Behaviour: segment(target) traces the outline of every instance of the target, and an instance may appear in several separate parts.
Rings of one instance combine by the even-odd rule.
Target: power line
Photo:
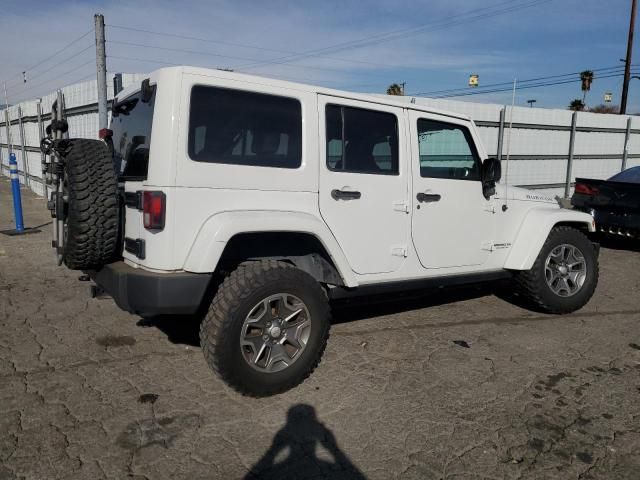
[[[430,26],[435,26],[441,28],[510,12],[549,2],[554,0],[507,0],[488,7],[477,8],[433,22],[420,26],[372,35],[353,41],[344,42],[330,46],[304,52],[294,52],[240,43],[221,41],[174,33],[167,33],[120,25],[107,25],[111,28],[133,31],[153,35],[163,36],[210,43],[241,47],[288,54],[279,58],[268,60],[234,56],[151,45],[137,44],[126,42],[111,41],[111,43],[118,43],[133,46],[161,49],[183,53],[212,56],[237,60],[242,60],[253,63],[231,67],[235,70],[240,70],[276,64],[293,68],[298,68],[340,71],[326,67],[294,66],[289,63],[313,56],[321,56],[328,59],[353,63],[367,64],[389,68],[401,68],[401,66],[396,66],[371,62],[332,57],[326,56],[327,50],[357,48],[371,44],[420,33]],[[469,18],[463,18],[474,14],[476,15]]]
[[[291,55],[303,55],[305,52],[298,52],[294,51],[270,48],[247,44],[232,42],[216,40],[173,33],[162,32],[118,25],[109,25],[106,27],[147,34],[202,42],[236,47],[277,53]],[[375,66],[394,67],[389,65],[377,62],[373,62],[356,59],[351,59],[323,56],[329,60],[340,61],[350,63],[356,63]]]
[[[80,55],[88,50],[93,48],[95,45],[90,45],[85,48],[75,53],[45,70],[40,72],[36,75],[29,78],[31,80],[42,77],[45,74],[59,67],[67,62],[76,58]],[[24,84],[22,82],[18,82],[6,87],[10,90],[15,86]]]
[[[196,55],[224,58],[238,60],[257,60],[248,58],[214,53],[202,51],[181,49],[179,48],[167,47],[145,44],[121,41],[107,40],[107,43],[121,45],[138,47],[143,48],[147,48],[180,53],[184,53]],[[291,68],[296,68],[331,71],[343,73],[347,70],[334,68],[302,65],[291,65],[283,62],[279,62],[283,66]]]
[[[343,42],[329,46],[311,50],[301,55],[319,55],[329,50],[352,46],[366,41],[377,40],[375,39],[385,40],[389,37],[394,35],[403,34],[426,28],[429,26],[434,25],[441,21],[428,23],[418,27],[413,27],[375,34],[355,40]],[[450,19],[467,15],[471,13],[488,9],[521,0],[509,0],[492,6],[475,9],[459,14],[451,16]],[[292,55],[287,57],[282,57],[276,60],[295,59],[299,55]]]
[[[283,61],[295,61],[313,56],[320,56],[329,52],[333,52],[362,47],[406,37],[440,29],[507,13],[535,6],[543,3],[547,3],[554,0],[528,0],[524,3],[495,10],[499,6],[514,3],[514,0],[510,0],[496,4],[492,6],[475,9],[440,20],[436,22],[428,23],[421,26],[379,34],[368,36],[355,41],[344,42],[331,46],[309,51],[302,55],[294,55],[268,60],[253,64],[241,65],[234,68],[255,68],[276,62]],[[474,13],[485,11],[467,18],[454,19],[460,17],[464,17]]]
[[[470,87],[464,87],[462,88],[458,88],[427,92],[421,92],[406,94],[409,96],[429,96],[460,92],[468,92]],[[546,80],[571,76],[578,75],[582,72],[571,72],[571,73],[546,76],[522,80],[518,80],[519,84],[537,81]],[[484,85],[473,89],[479,93],[486,88],[509,85],[513,85],[513,81],[507,81],[509,82],[504,82]],[[622,70],[623,66],[616,66],[612,67],[605,67],[591,70],[594,72],[613,73],[613,71]],[[601,77],[593,77],[597,79]]]
[[[30,86],[23,90],[16,92],[18,94],[23,94],[34,89],[50,83],[53,81],[63,77],[80,69],[92,63],[96,60],[91,59],[84,63],[62,73],[54,77],[49,78],[43,82],[35,85]]]
[[[513,90],[511,86],[507,88],[503,88],[491,90],[481,91],[480,92],[476,91],[464,93],[435,96],[432,98],[439,99],[476,95],[504,92]],[[550,82],[527,85],[517,86],[516,89],[519,90],[548,86],[552,86],[579,82],[581,79],[571,79],[562,81]],[[625,74],[621,73],[617,73],[615,74],[606,75],[598,77],[601,79],[619,77]]]
[[[77,43],[87,36],[93,32],[93,29],[90,30],[84,33],[84,34],[67,44],[63,47],[52,54],[49,55],[43,59],[27,68],[23,71],[29,72],[35,69],[39,66],[49,61],[73,45]],[[20,76],[23,74],[21,73],[15,76]],[[10,78],[15,78],[13,77],[7,77]]]

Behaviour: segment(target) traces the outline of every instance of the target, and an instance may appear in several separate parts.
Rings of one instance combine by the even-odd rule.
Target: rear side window
[[[112,107],[112,114],[111,129],[113,133],[111,140],[113,144],[113,153],[116,170],[124,180],[143,180],[147,177],[153,116],[155,100],[155,87],[150,102],[142,102],[140,92],[119,101]]]
[[[365,109],[327,104],[325,113],[326,117],[326,147],[327,155],[326,162],[328,170],[355,173],[399,175],[398,151],[398,134],[397,119],[395,115],[389,113]]]
[[[420,171],[421,177],[441,178],[465,180],[480,180],[480,163],[469,131],[465,128],[454,124],[424,119],[419,119],[417,124],[418,132]]]
[[[191,159],[200,162],[255,166],[262,167],[299,168],[302,162],[302,118],[301,105],[298,100],[290,98],[243,91],[204,86],[194,86],[191,93],[189,125],[188,152]]]

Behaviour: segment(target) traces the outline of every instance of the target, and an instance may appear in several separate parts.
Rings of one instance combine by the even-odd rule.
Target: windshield
[[[119,101],[113,107],[111,124],[114,161],[117,172],[122,180],[145,180],[147,176],[153,114],[155,99],[155,88],[149,102],[142,102],[140,91]]]
[[[623,171],[615,175],[608,179],[610,181],[632,183],[640,183],[640,166],[636,166]]]

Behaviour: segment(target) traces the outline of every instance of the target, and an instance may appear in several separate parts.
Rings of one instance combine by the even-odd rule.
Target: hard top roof
[[[412,96],[398,97],[388,95],[359,93],[334,89],[302,83],[283,80],[260,76],[222,70],[188,66],[165,67],[154,71],[148,75],[152,80],[164,71],[173,71],[177,70],[185,74],[199,75],[205,77],[226,79],[272,86],[307,92],[311,92],[341,98],[357,100],[384,105],[393,106],[442,115],[464,120],[470,120],[468,116],[458,113],[429,107],[421,104],[411,103]],[[139,85],[132,85],[117,94],[119,98],[123,98],[140,89]]]

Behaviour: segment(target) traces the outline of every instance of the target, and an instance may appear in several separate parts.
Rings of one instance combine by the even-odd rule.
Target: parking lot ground
[[[143,319],[120,311],[111,300],[89,299],[87,283],[78,281],[79,273],[57,266],[51,252],[49,226],[44,225],[41,233],[17,237],[0,236],[0,479],[147,479],[324,478],[414,479],[475,478],[640,479],[640,252],[630,244],[602,248],[600,284],[592,301],[582,311],[566,316],[549,316],[520,309],[480,287],[431,292],[391,300],[334,306],[335,321],[323,362],[304,384],[282,395],[263,399],[243,398],[229,389],[210,372],[197,345],[197,323],[186,318]],[[50,220],[42,199],[23,190],[26,226],[43,225]],[[0,230],[12,227],[11,196],[7,179],[0,179]]]

